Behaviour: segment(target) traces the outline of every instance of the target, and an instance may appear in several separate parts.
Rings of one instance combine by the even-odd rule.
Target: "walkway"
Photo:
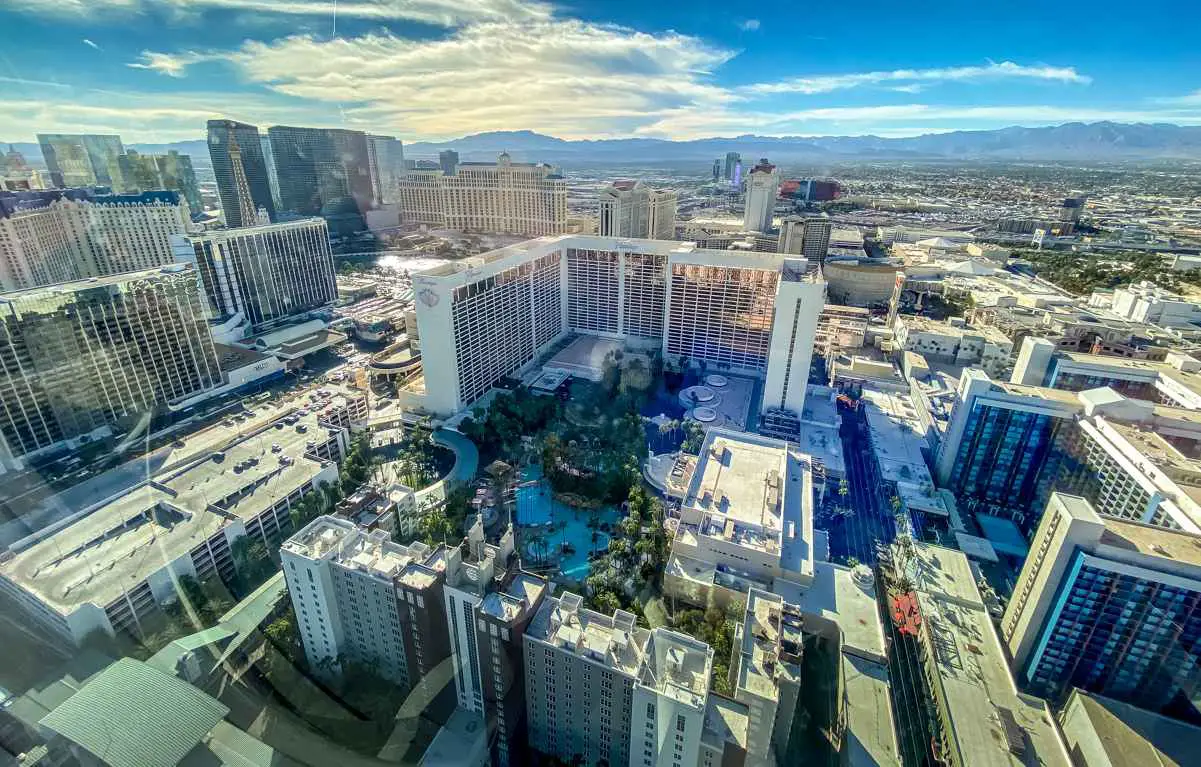
[[[420,509],[430,504],[438,504],[445,500],[447,487],[470,482],[475,476],[478,469],[479,455],[475,444],[460,432],[440,427],[429,436],[432,443],[449,449],[455,454],[455,464],[447,475],[433,484],[415,492],[416,507]]]
[[[876,463],[866,420],[862,410],[854,411],[842,409],[841,435],[846,461],[849,494],[846,500],[854,512],[848,517],[836,516],[828,525],[831,558],[844,564],[849,556],[870,566],[875,563],[878,543],[891,543],[896,536],[894,516],[883,495],[883,485]]]

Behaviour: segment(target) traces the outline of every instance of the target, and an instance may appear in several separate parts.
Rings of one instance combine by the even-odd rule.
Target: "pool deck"
[[[570,543],[576,550],[572,553],[559,556],[559,568],[562,575],[573,580],[581,581],[588,576],[590,568],[589,553],[593,549],[592,538],[593,530],[588,527],[589,520],[595,517],[601,522],[615,524],[619,518],[619,512],[610,506],[595,510],[579,509],[564,504],[554,499],[551,490],[538,474],[523,475],[523,482],[538,479],[538,485],[518,486],[516,496],[516,521],[521,531],[534,531],[548,522],[554,522],[554,530],[547,535],[548,547],[548,556],[551,560],[564,542]],[[597,530],[596,551],[606,551],[610,536],[602,530]],[[523,536],[522,547],[528,538]]]

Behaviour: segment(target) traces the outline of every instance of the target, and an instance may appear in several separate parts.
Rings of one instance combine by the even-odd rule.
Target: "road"
[[[884,494],[883,485],[875,461],[865,419],[861,412],[840,407],[842,419],[841,433],[847,470],[848,494],[845,502],[854,512],[848,517],[835,516],[828,524],[831,557],[841,563],[851,556],[864,563],[871,564],[875,563],[877,542],[890,543],[895,537],[895,524],[891,507]],[[836,502],[843,502],[836,497]]]

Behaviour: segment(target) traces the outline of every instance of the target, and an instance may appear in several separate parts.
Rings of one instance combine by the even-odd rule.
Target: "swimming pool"
[[[516,523],[522,527],[523,558],[531,559],[534,555],[528,544],[534,538],[537,526],[544,526],[549,522],[554,524],[545,532],[547,557],[552,561],[557,553],[562,574],[575,580],[584,580],[590,571],[589,553],[594,550],[602,551],[608,548],[609,536],[604,530],[596,529],[596,542],[593,543],[593,529],[588,526],[589,520],[594,518],[600,523],[614,524],[619,518],[618,510],[610,507],[593,510],[576,509],[555,500],[548,485],[541,478],[540,468],[531,468],[522,471],[522,485],[516,489]],[[563,543],[568,543],[575,550],[570,553],[560,554]]]

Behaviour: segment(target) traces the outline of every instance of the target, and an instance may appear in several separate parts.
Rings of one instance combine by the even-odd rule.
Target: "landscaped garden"
[[[641,467],[648,453],[648,437],[659,430],[641,414],[664,389],[664,374],[658,354],[617,354],[607,358],[601,381],[572,380],[567,397],[535,394],[523,387],[498,395],[486,411],[478,407],[459,429],[479,446],[482,464],[498,460],[515,468],[513,517],[524,567],[583,591],[595,608],[608,612],[618,606],[634,610],[660,580],[668,549],[661,502],[642,489]],[[678,426],[680,440],[688,435],[683,426]]]

